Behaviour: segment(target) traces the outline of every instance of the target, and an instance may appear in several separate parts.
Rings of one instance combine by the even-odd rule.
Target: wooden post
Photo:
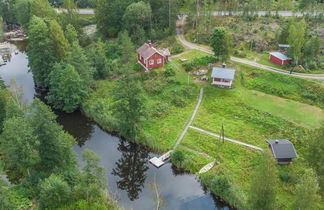
[[[225,142],[224,135],[224,125],[222,122],[221,132],[220,137],[221,135],[221,141],[222,139],[223,143]]]

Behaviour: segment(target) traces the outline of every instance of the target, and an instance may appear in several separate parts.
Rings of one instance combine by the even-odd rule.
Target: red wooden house
[[[269,60],[276,64],[281,65],[290,64],[292,59],[287,57],[287,56],[279,52],[270,52],[269,55]]]
[[[151,42],[143,44],[141,47],[140,46],[137,50],[138,58],[138,63],[142,65],[146,70],[149,70],[153,68],[164,66],[164,64],[168,62],[169,60],[170,53],[168,49],[158,49],[154,48]]]

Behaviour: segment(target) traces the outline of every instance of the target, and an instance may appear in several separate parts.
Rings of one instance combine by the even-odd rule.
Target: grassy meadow
[[[237,69],[233,89],[222,89],[203,82],[195,82],[193,77],[187,75],[180,61],[181,58],[193,59],[207,56],[207,54],[194,50],[189,50],[174,58],[165,68],[153,69],[150,73],[139,74],[147,101],[148,116],[142,123],[142,135],[135,141],[145,144],[158,151],[166,151],[172,148],[177,138],[188,121],[197,102],[200,87],[204,87],[204,97],[195,119],[193,125],[212,132],[219,133],[223,122],[225,129],[225,136],[231,138],[267,149],[266,139],[279,138],[285,138],[291,140],[295,145],[298,157],[291,166],[278,166],[279,182],[278,205],[282,208],[289,208],[292,203],[295,186],[297,179],[296,174],[300,174],[307,166],[303,159],[304,145],[303,141],[308,132],[320,126],[324,117],[324,86],[319,83],[270,72],[235,63],[229,63],[227,67]],[[196,174],[205,165],[215,159],[219,162],[212,170],[200,176],[204,184],[213,192],[212,183],[213,177],[224,174],[230,181],[236,196],[218,195],[228,202],[237,206],[243,205],[237,201],[245,203],[249,192],[252,172],[260,160],[260,152],[228,142],[223,143],[218,139],[199,132],[190,128],[178,148],[185,157],[180,166]],[[114,122],[111,111],[111,96],[115,80],[109,79],[97,82],[97,88],[83,105],[83,112],[109,131],[114,131]],[[175,70],[175,76],[165,76],[165,72],[168,67]]]

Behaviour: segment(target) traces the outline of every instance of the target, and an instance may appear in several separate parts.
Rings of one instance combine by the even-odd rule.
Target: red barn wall
[[[162,67],[164,64],[164,57],[158,53],[153,54],[150,58],[147,59],[147,67],[150,68]],[[157,60],[160,59],[161,59],[161,63],[159,64],[157,64]],[[150,62],[150,60],[154,60],[154,64],[151,65]]]
[[[282,60],[272,55],[270,55],[270,61],[271,61],[276,64],[281,65],[289,64],[290,62],[290,60]]]

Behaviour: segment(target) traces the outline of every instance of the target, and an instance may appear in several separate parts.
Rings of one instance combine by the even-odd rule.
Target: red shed
[[[281,65],[290,64],[292,59],[283,54],[279,52],[270,52],[269,55],[269,60],[276,64]]]
[[[138,63],[140,64],[147,70],[158,67],[165,66],[163,65],[169,61],[169,59],[170,53],[168,49],[159,49],[154,48],[151,42],[143,44],[141,47],[140,46],[137,50],[138,58]]]

